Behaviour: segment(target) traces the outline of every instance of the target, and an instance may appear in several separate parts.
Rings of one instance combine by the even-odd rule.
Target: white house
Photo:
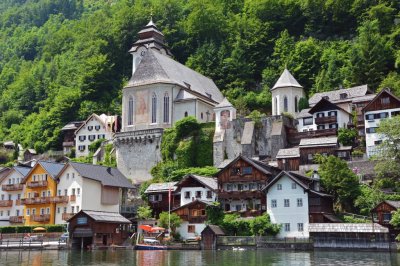
[[[31,167],[25,166],[14,166],[11,170],[6,173],[1,179],[0,210],[0,225],[19,224],[23,224],[23,215],[24,205],[21,204],[21,198],[23,198],[25,186],[20,182],[24,179],[31,169]]]
[[[379,152],[379,146],[384,139],[383,135],[377,133],[377,129],[381,120],[393,117],[400,114],[400,99],[394,95],[388,90],[384,89],[368,104],[363,109],[365,120],[365,135],[367,156],[369,157]]]
[[[88,210],[112,212],[119,212],[122,198],[123,189],[129,189],[133,188],[131,182],[124,176],[120,173],[118,169],[104,166],[87,164],[82,163],[70,162],[64,166],[63,170],[58,175],[59,182],[57,186],[57,196],[64,196],[68,197],[68,203],[57,203],[56,208],[55,224],[62,224],[74,214],[82,210]]]
[[[303,88],[286,68],[283,72],[275,84],[271,89],[272,97],[272,115],[281,115],[282,112],[288,112],[294,114],[299,112],[299,106],[298,106],[300,98],[306,97]]]
[[[176,184],[177,190],[176,188],[175,194],[180,194],[180,207],[174,209],[173,212],[177,213],[181,218],[183,220],[181,226],[177,229],[183,239],[194,238],[200,235],[206,226],[205,222],[206,220],[205,210],[206,206],[211,204],[216,200],[218,188],[217,180],[214,178],[189,174]]]
[[[104,139],[108,140],[112,139],[113,135],[113,129],[117,120],[117,116],[108,116],[104,114],[100,115],[93,114],[82,124],[81,124],[75,132],[75,139],[76,157],[83,157],[89,155],[89,145],[95,141],[99,139]]]
[[[278,235],[279,238],[290,237],[306,238],[309,237],[308,226],[310,222],[323,222],[324,219],[328,219],[333,211],[332,196],[320,192],[319,182],[319,178],[311,179],[307,177],[291,172],[282,171],[279,175],[274,178],[265,188],[267,200],[267,213],[270,215],[271,223],[281,224],[281,230]],[[314,220],[310,221],[310,216]],[[328,217],[324,218],[324,214]]]

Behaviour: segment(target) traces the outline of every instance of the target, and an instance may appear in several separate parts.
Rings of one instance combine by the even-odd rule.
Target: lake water
[[[365,266],[376,265],[400,265],[400,254],[395,253],[371,251],[367,252],[353,251],[330,252],[326,251],[314,251],[300,252],[268,250],[257,250],[235,251],[230,250],[220,251],[143,251],[120,250],[116,251],[6,251],[0,251],[0,265],[30,265],[34,266],[51,265],[128,265],[149,266],[153,265],[162,266],[173,266],[178,265],[191,266],[210,265],[227,266],[246,265],[244,266],[279,265],[361,265]]]

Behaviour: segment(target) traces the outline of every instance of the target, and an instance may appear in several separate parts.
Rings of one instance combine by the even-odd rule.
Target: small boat
[[[135,249],[138,250],[167,250],[167,246],[163,245],[161,245],[159,241],[154,239],[144,239],[142,244],[136,244]]]

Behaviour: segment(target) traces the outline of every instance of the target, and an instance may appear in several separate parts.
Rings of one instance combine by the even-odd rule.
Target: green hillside
[[[131,58],[127,52],[137,37],[136,33],[148,22],[150,15],[165,35],[176,59],[213,79],[240,111],[257,109],[264,112],[270,112],[270,97],[268,88],[272,86],[286,65],[308,94],[354,85],[369,84],[371,89],[376,90],[388,86],[400,95],[400,5],[398,0],[183,0],[2,0],[0,6],[0,140],[11,139],[41,151],[48,149],[61,149],[60,129],[67,121],[84,119],[91,113],[120,113],[121,89],[131,75]]]

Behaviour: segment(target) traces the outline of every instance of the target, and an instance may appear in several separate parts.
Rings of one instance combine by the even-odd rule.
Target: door
[[[103,235],[103,241],[102,242],[105,247],[107,244],[107,235]]]

